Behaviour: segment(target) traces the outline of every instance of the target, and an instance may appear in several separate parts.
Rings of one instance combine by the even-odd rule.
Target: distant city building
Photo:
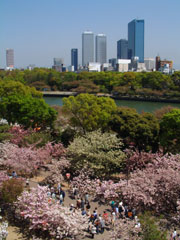
[[[121,40],[117,41],[117,59],[128,59],[128,41],[125,39],[119,39]]]
[[[145,66],[147,71],[154,71],[155,69],[155,59],[153,58],[145,58],[144,60]]]
[[[89,62],[88,65],[88,71],[91,72],[100,72],[101,70],[101,64],[96,62]]]
[[[62,58],[55,58],[53,59],[54,61],[54,66],[62,66],[64,63],[64,59]]]
[[[130,59],[133,57],[139,57],[139,63],[143,63],[144,61],[144,20],[139,20],[135,19],[129,23],[128,24],[128,58]]]
[[[7,69],[13,69],[14,67],[14,50],[12,49],[6,49],[6,63]]]
[[[72,65],[68,67],[68,72],[74,72],[75,70],[74,71],[74,66]]]
[[[29,66],[27,66],[28,71],[29,70],[33,70],[35,68],[35,64],[29,64]]]
[[[161,60],[159,55],[158,57],[157,55],[156,60],[156,71],[158,71],[164,67],[164,65],[169,64],[169,67],[172,71],[173,67],[173,61],[169,60],[164,59],[166,60]]]
[[[82,34],[82,65],[83,67],[87,66],[89,62],[94,62],[94,34],[91,32],[87,31]]]
[[[54,66],[53,64],[52,68],[59,72],[62,72],[63,71],[64,59],[62,58],[54,58],[53,60],[54,62]]]
[[[113,68],[111,63],[103,63],[101,66],[101,70],[104,71],[112,71],[115,69]]]
[[[96,37],[96,62],[98,62],[102,64],[107,62],[107,44],[106,35],[104,34],[98,34]]]
[[[109,61],[110,65],[111,64],[114,69],[116,68],[117,60],[116,58],[113,58],[109,59]]]
[[[130,66],[129,64],[129,69],[130,71],[134,71],[139,72],[146,71],[145,63],[139,62],[139,57],[132,57],[131,62]]]
[[[117,65],[116,71],[121,72],[128,72],[129,68],[130,63],[131,65],[131,60],[127,59],[117,59],[117,63],[116,67]]]
[[[77,71],[78,69],[78,49],[71,49],[71,66],[74,66],[74,71]]]

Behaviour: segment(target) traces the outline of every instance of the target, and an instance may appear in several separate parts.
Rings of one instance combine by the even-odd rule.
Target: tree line
[[[45,90],[72,91],[80,93],[95,93],[99,92],[106,93],[110,93],[119,96],[125,96],[129,97],[134,96],[141,98],[153,98],[174,99],[178,99],[180,96],[180,72],[176,72],[172,75],[165,75],[159,72],[144,72],[140,73],[132,72],[123,73],[113,72],[101,72],[97,73],[87,72],[74,73],[70,72],[62,73],[56,71],[52,69],[42,68],[36,68],[32,70],[26,70],[0,71],[0,79],[5,80],[12,80],[19,81],[24,84],[29,86],[34,87],[38,90],[43,91]]]

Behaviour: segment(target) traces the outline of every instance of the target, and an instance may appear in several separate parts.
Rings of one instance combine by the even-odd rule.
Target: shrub
[[[12,203],[17,200],[17,197],[22,193],[23,189],[23,184],[22,180],[12,178],[8,180],[3,182],[1,190],[0,199],[3,203]]]

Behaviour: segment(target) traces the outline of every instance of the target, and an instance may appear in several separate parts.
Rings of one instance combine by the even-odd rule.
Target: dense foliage
[[[87,166],[94,171],[95,176],[105,176],[120,171],[123,167],[125,155],[121,150],[122,146],[121,140],[117,138],[115,134],[105,133],[101,133],[101,131],[95,131],[86,134],[83,136],[76,137],[72,143],[69,146],[67,150],[67,154],[72,166],[72,168],[77,170]]]
[[[109,124],[112,130],[116,132],[118,136],[122,138],[125,145],[126,146],[132,145],[139,149],[139,151],[144,150],[148,150],[157,151],[158,147],[159,137],[159,125],[158,121],[154,116],[154,115],[150,113],[146,113],[138,114],[135,109],[124,107],[119,107],[115,114],[113,115],[111,120]]]
[[[111,119],[111,115],[115,112],[117,107],[113,99],[102,97],[97,97],[93,95],[87,94],[81,94],[76,97],[72,96],[63,99],[64,104],[63,107],[64,112],[68,113],[70,116],[70,120],[72,125],[80,128],[85,132],[88,131],[92,131],[100,128],[105,129],[107,128],[108,123]]]
[[[45,102],[43,98],[42,100],[42,95],[33,88],[26,86],[19,82],[11,81],[6,81],[0,80],[0,117],[6,119],[10,125],[15,123],[22,124],[25,128],[32,127],[37,127],[45,128],[48,126],[52,127],[57,115],[56,111],[50,107]]]
[[[22,193],[23,189],[23,183],[21,179],[11,178],[11,179],[4,181],[1,188],[0,197],[0,201],[3,203],[12,203],[16,201],[18,196]]]
[[[34,148],[34,146],[24,147],[22,148],[14,144],[12,144],[7,142],[0,145],[0,164],[6,168],[11,175],[12,171],[16,171],[17,174],[21,176],[32,176],[37,173],[37,171],[39,167],[51,162],[53,157],[58,159],[65,156],[65,152],[66,152],[64,148],[61,143],[53,145],[50,143],[46,144],[44,147],[40,148]]]
[[[86,217],[82,216],[81,212],[79,210],[75,211],[70,211],[68,207],[64,207],[54,200],[49,197],[48,194],[49,189],[46,187],[42,187],[38,186],[37,188],[33,188],[30,192],[24,191],[17,201],[16,206],[16,213],[23,218],[21,220],[28,220],[30,230],[39,230],[39,232],[45,232],[47,237],[48,235],[55,238],[64,239],[65,237],[73,239],[79,239],[79,236],[83,234],[83,230],[87,229],[87,221]]]
[[[125,73],[109,72],[92,73],[88,72],[74,73],[59,73],[52,69],[36,68],[30,71],[29,70],[19,71],[21,70],[8,71],[0,71],[0,79],[7,80],[5,81],[15,80],[30,86],[34,86],[38,90],[50,90],[71,91],[92,93],[93,92],[113,93],[117,95],[130,97],[133,96],[137,96],[145,98],[163,98],[167,99],[172,98],[177,99],[180,95],[179,91],[180,89],[180,73],[176,72],[171,76],[164,75],[159,72],[141,73],[129,72]]]
[[[168,113],[164,114],[160,122],[161,131],[160,138],[161,144],[164,148],[164,151],[167,152],[175,152],[175,153],[179,152],[180,146],[180,110],[178,109],[173,109]]]

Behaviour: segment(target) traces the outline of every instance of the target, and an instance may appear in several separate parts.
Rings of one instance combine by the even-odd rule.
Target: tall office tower
[[[94,62],[94,34],[91,32],[87,31],[82,34],[82,66],[87,66],[89,62]]]
[[[139,62],[142,63],[144,62],[144,20],[139,20],[135,19],[129,23],[128,24],[128,58],[130,59],[133,57],[139,57]]]
[[[107,50],[106,35],[102,34],[98,34],[96,37],[96,62],[98,62],[102,64],[107,62]]]
[[[12,49],[6,49],[6,62],[7,68],[14,68],[14,50]]]
[[[119,39],[121,40],[117,41],[117,59],[128,59],[128,41],[125,39]]]
[[[77,71],[78,69],[78,49],[71,49],[71,66],[74,66],[74,71]]]

